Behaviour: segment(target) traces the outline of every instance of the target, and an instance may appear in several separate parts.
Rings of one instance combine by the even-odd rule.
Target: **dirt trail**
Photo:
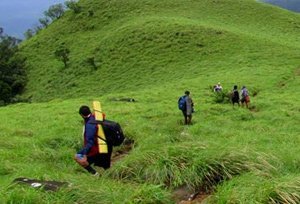
[[[205,204],[207,200],[211,195],[211,194],[206,192],[202,190],[198,192],[194,193],[191,192],[191,190],[189,190],[187,186],[183,186],[178,188],[174,191],[173,192],[173,200],[178,204]]]
[[[132,149],[134,144],[134,140],[128,139],[126,139],[123,144],[123,145],[120,146],[120,149],[117,150],[112,153],[112,157],[111,161],[112,165],[117,161],[121,159],[127,155],[129,154],[129,153]]]

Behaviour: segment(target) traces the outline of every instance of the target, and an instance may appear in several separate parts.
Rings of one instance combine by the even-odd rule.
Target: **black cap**
[[[79,112],[80,115],[87,116],[91,114],[91,111],[89,107],[85,105],[84,105],[80,107]]]

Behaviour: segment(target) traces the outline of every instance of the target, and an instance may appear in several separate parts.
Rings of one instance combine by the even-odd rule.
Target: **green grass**
[[[300,194],[299,185],[299,129],[300,43],[299,38],[300,16],[275,7],[249,0],[156,1],[152,0],[103,1],[81,0],[82,11],[79,15],[68,12],[60,19],[21,46],[21,54],[27,57],[29,82],[23,97],[30,97],[33,103],[12,105],[0,108],[1,124],[0,155],[2,163],[0,167],[0,203],[174,203],[172,192],[185,185],[191,194],[201,190],[212,194],[206,201],[212,203],[298,203]],[[116,120],[121,124],[127,137],[135,140],[134,148],[128,155],[117,162],[97,180],[91,177],[73,161],[73,155],[82,145],[82,123],[77,111],[82,104],[90,105],[93,99],[100,100],[108,119]],[[217,103],[210,87],[220,81],[226,90],[231,90],[234,84],[247,86],[251,95],[251,110],[232,106],[228,103]],[[23,177],[67,181],[73,185],[54,194],[11,183],[16,177]],[[177,99],[187,89],[191,91],[196,111],[193,117],[193,126],[182,126],[182,115],[177,106]],[[69,67],[65,68],[54,56],[54,51],[63,41],[71,51]],[[114,101],[113,98],[132,97],[138,102],[133,103]],[[96,70],[86,60],[91,57],[95,58]],[[87,15],[92,9],[94,16]]]
[[[99,1],[81,1],[83,10],[80,14],[68,13],[61,19],[50,26],[28,42],[23,43],[22,52],[28,59],[29,81],[25,95],[35,101],[47,101],[54,98],[65,98],[139,90],[160,85],[169,86],[170,82],[176,83],[179,77],[186,81],[192,78],[207,79],[200,84],[206,88],[208,82],[213,83],[220,78],[226,83],[252,83],[258,79],[267,78],[267,82],[259,86],[263,87],[271,85],[270,81],[276,81],[278,76],[294,70],[296,65],[299,61],[298,57],[300,21],[298,15],[260,4],[251,0],[246,0],[238,2],[229,0],[217,2],[209,1],[163,1],[159,3],[155,1]],[[54,51],[63,42],[71,50],[69,67],[64,69],[63,63],[54,58]],[[94,58],[97,71],[87,62],[89,58]],[[94,10],[94,16],[88,16],[88,10]]]

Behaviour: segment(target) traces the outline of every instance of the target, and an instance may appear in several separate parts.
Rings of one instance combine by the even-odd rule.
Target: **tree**
[[[56,50],[54,54],[55,54],[56,57],[64,63],[65,69],[67,66],[67,64],[69,60],[69,56],[70,50],[66,47],[64,43],[62,43]]]
[[[24,34],[25,39],[29,39],[33,37],[35,33],[34,30],[30,29],[27,29],[25,33]]]
[[[42,17],[44,18],[39,18],[39,21],[41,25],[45,28],[50,24],[51,20],[47,17]]]
[[[81,11],[81,6],[79,6],[78,2],[74,0],[70,0],[65,2],[66,7],[70,9],[71,11],[72,9],[74,13],[80,13]]]
[[[63,4],[59,3],[60,4],[55,4],[51,6],[50,6],[48,10],[44,12],[45,17],[48,17],[53,21],[60,18],[64,13],[65,11]]]
[[[34,33],[37,34],[41,31],[39,30],[42,30],[44,28],[40,25],[35,25],[34,28]]]
[[[34,36],[34,35],[40,33],[38,32],[44,28],[48,27],[49,24],[51,24],[51,22],[59,18],[63,15],[65,11],[64,6],[63,4],[56,4],[49,7],[48,10],[44,11],[44,17],[38,19],[40,24],[35,25],[33,28],[27,30],[24,34],[25,39],[29,39]],[[1,29],[0,32],[1,34]]]
[[[4,34],[3,35],[3,30],[4,29],[0,28],[1,31],[0,36],[0,104],[6,104],[12,102],[15,96],[21,93],[26,85],[27,79],[26,73],[24,68],[25,66],[25,58],[22,58],[18,53],[18,44],[22,41],[18,39]]]

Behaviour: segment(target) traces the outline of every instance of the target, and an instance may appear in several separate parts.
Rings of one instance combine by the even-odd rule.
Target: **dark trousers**
[[[184,118],[184,124],[186,125],[191,123],[192,115],[187,115],[186,111],[182,111]]]
[[[108,144],[108,153],[103,153],[92,156],[87,157],[87,160],[89,164],[87,167],[85,167],[86,170],[93,174],[97,171],[90,166],[93,164],[96,166],[101,167],[105,169],[106,169],[110,168],[111,162],[112,146],[109,146]]]

